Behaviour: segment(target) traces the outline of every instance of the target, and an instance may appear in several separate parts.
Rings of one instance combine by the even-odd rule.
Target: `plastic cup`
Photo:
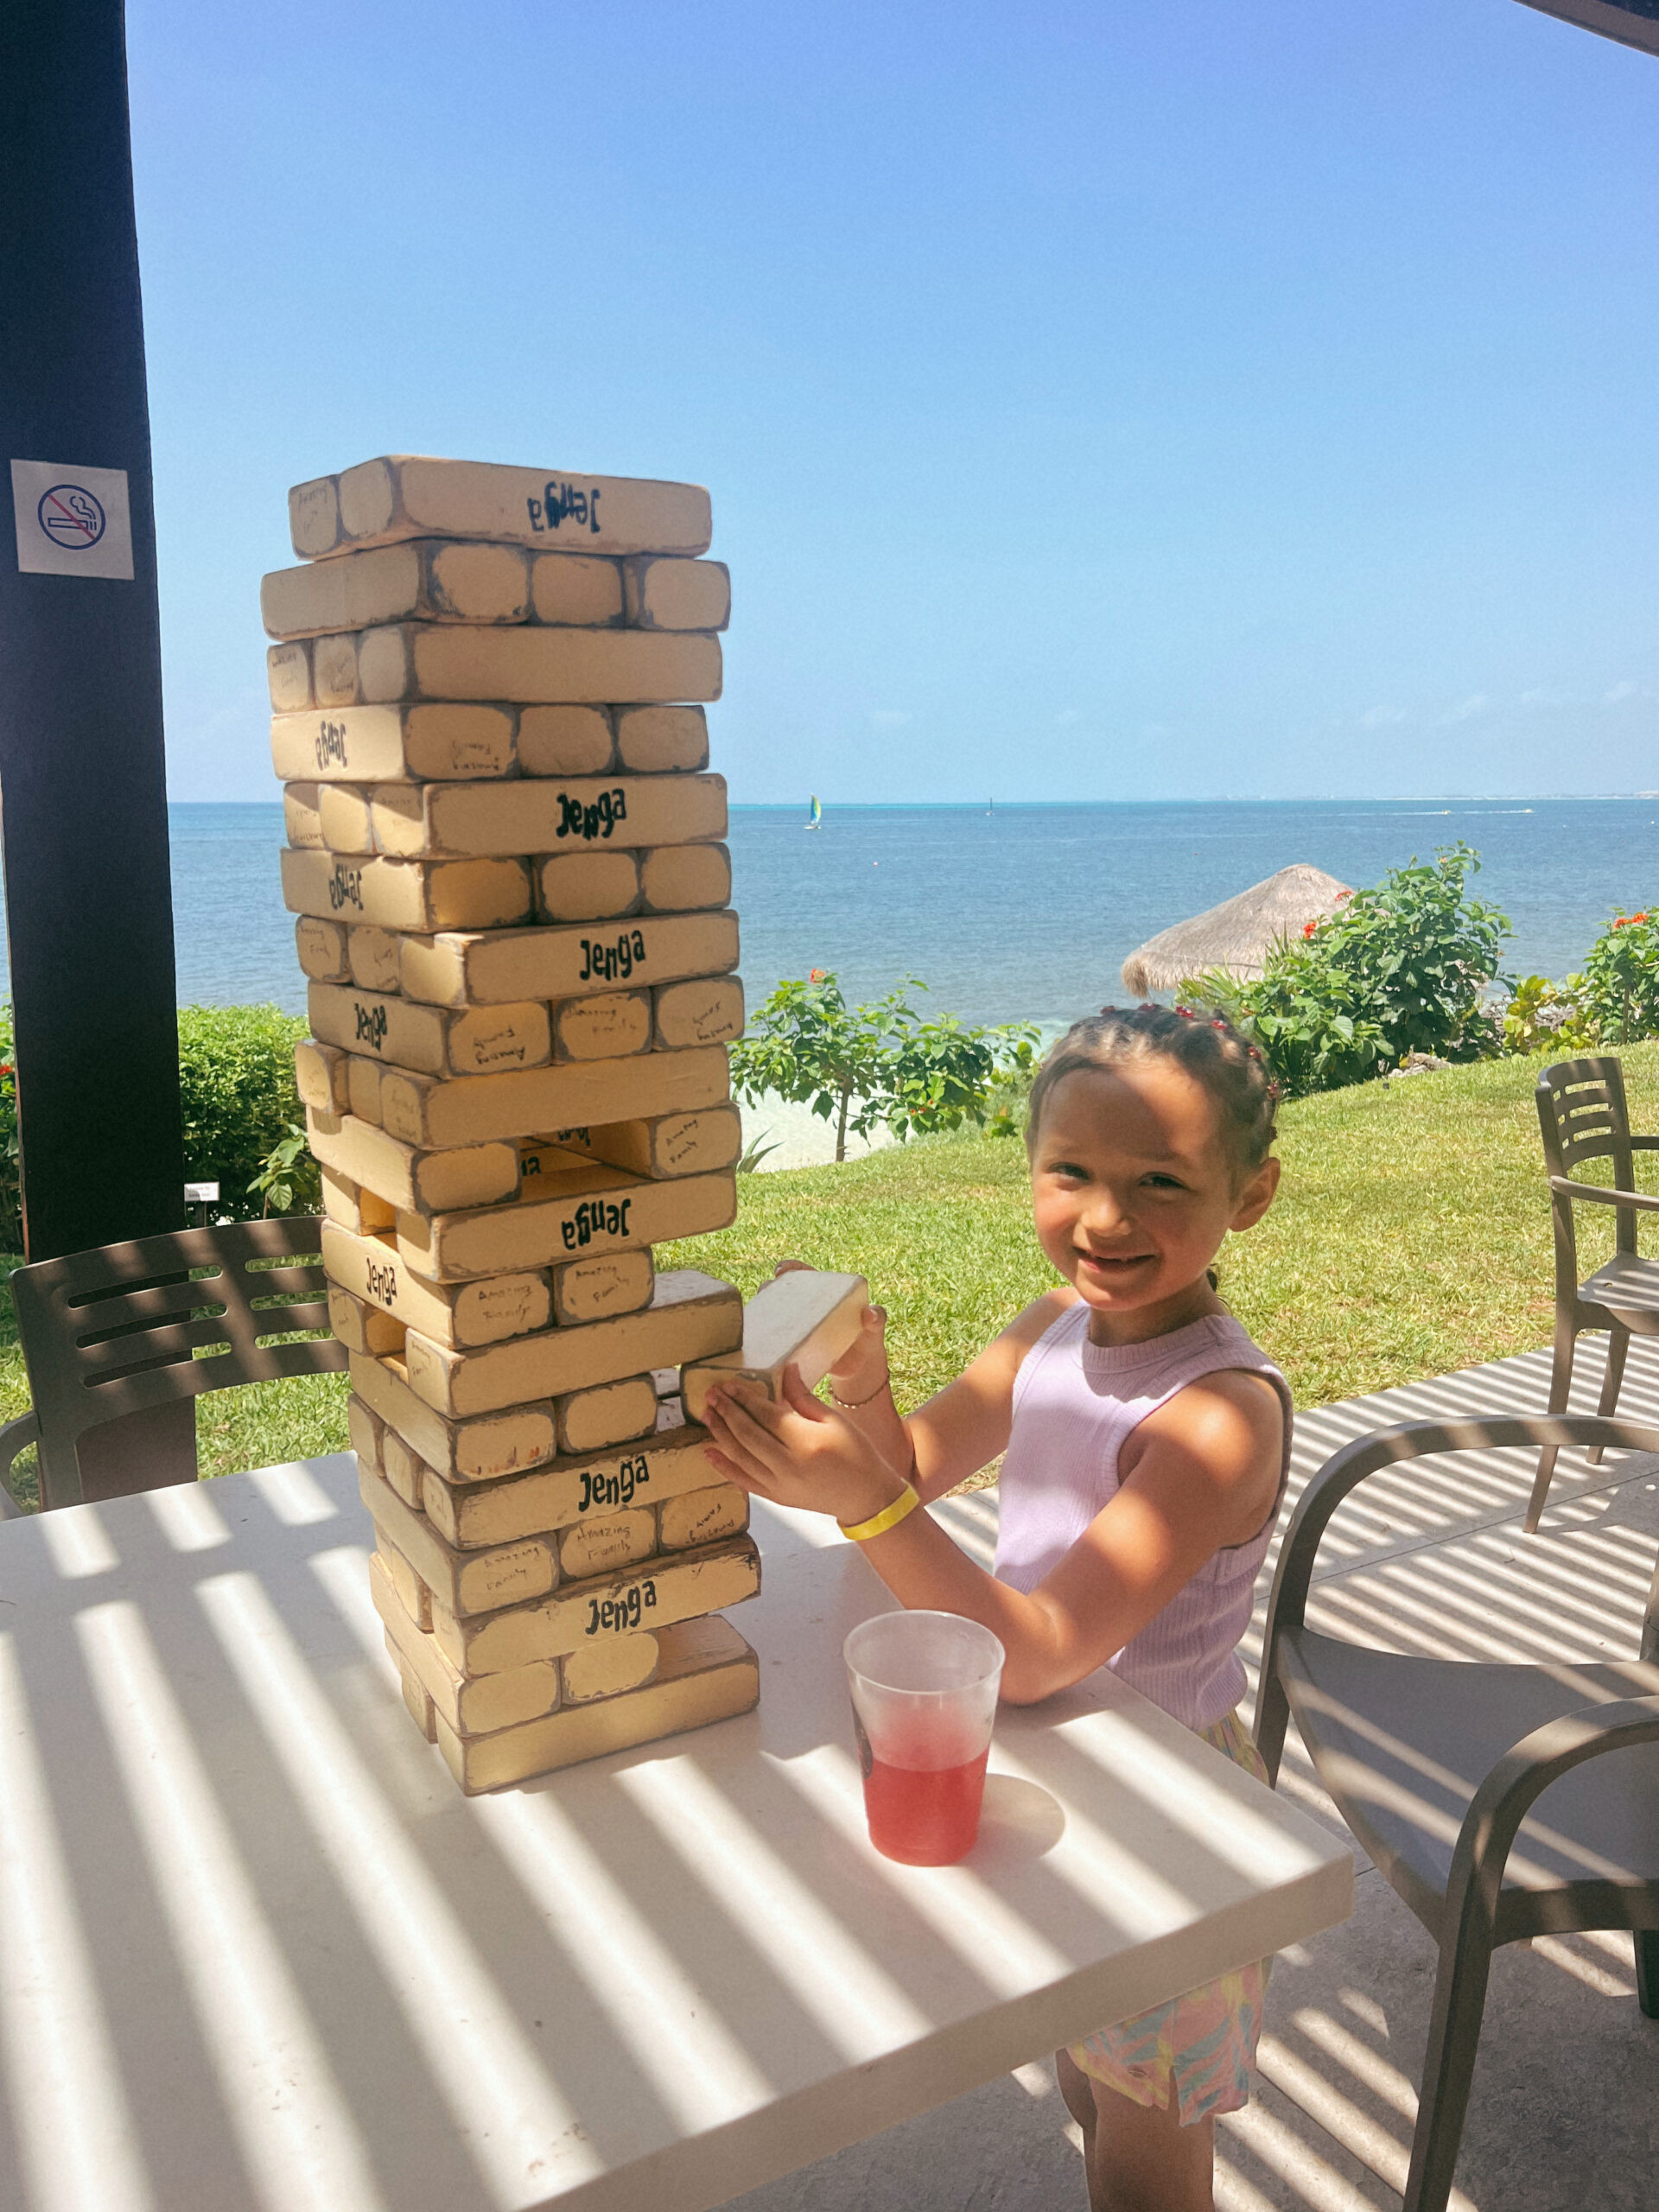
[[[970,1851],[978,1833],[986,1768],[1005,1652],[996,1636],[976,1622],[939,1611],[900,1611],[876,1616],[851,1630],[844,1644],[871,1842],[885,1856],[912,1866],[952,1864]]]

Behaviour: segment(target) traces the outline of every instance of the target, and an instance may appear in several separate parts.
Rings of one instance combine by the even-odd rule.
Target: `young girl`
[[[949,1388],[902,1420],[889,1391],[883,1313],[872,1308],[859,1342],[833,1371],[828,1407],[789,1373],[779,1403],[748,1385],[727,1385],[710,1401],[711,1460],[732,1481],[781,1505],[834,1514],[903,1605],[949,1611],[982,1622],[1006,1646],[1003,1698],[1035,1703],[1104,1664],[1258,1777],[1264,1770],[1235,1708],[1246,1681],[1236,1650],[1284,1488],[1292,1422],[1288,1386],[1217,1298],[1210,1269],[1226,1234],[1257,1223],[1273,1201],[1275,1090],[1257,1052],[1222,1018],[1146,1006],[1080,1021],[1050,1052],[1033,1086],[1027,1136],[1036,1237],[1064,1284],[1031,1305]],[[1213,2115],[1247,2102],[1266,1977],[1257,1964],[1084,2039],[1057,2056],[1063,2094],[1084,2134],[1090,2203],[1099,2212],[1211,2212]],[[1005,1450],[995,1576],[973,1563],[919,1504],[941,1496]]]

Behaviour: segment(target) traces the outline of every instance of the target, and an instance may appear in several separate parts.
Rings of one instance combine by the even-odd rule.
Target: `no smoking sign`
[[[133,570],[127,474],[122,470],[15,460],[10,463],[19,571],[131,581]]]

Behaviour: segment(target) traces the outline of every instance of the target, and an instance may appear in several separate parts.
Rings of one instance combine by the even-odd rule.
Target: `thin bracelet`
[[[843,1410],[857,1410],[868,1404],[885,1389],[890,1388],[891,1377],[890,1370],[874,1389],[864,1400],[851,1402],[842,1399],[836,1392],[832,1380],[830,1389],[830,1402],[838,1408]]]
[[[855,1541],[862,1543],[887,1532],[898,1525],[922,1503],[919,1493],[907,1479],[899,1496],[875,1515],[856,1524],[837,1523],[843,1535]]]

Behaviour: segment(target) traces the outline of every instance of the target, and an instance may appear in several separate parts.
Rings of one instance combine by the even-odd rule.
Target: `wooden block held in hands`
[[[639,1310],[651,1303],[654,1287],[653,1256],[648,1248],[613,1252],[572,1262],[551,1269],[553,1311],[558,1324],[573,1325],[607,1319]]]
[[[317,851],[289,849],[279,855],[284,902],[289,912],[354,923],[370,922],[391,930],[426,932],[501,929],[528,918],[533,902],[529,873],[523,861],[490,859],[429,862],[379,858],[358,861]]]
[[[621,563],[626,623],[636,627],[678,631],[724,631],[731,611],[729,569],[722,563],[668,557],[635,556]]]
[[[745,1025],[745,1006],[742,983],[737,976],[706,976],[673,984],[659,985],[652,992],[652,1046],[657,1050],[680,1050],[696,1046],[730,1044],[741,1037]]]
[[[810,1389],[856,1340],[868,1302],[868,1287],[862,1276],[802,1269],[779,1274],[763,1285],[747,1306],[741,1351],[685,1368],[683,1377],[685,1408],[691,1419],[702,1421],[709,1388],[739,1378],[760,1384],[770,1397],[777,1397],[783,1371],[791,1363],[799,1366],[803,1383]]]
[[[636,774],[696,772],[706,768],[709,756],[706,715],[702,706],[678,704],[621,706],[615,713],[615,761],[620,769]]]
[[[595,1184],[572,1192],[567,1184],[535,1197],[528,1180],[520,1203],[440,1215],[400,1214],[397,1224],[398,1251],[412,1270],[435,1282],[453,1282],[525,1268],[533,1270],[586,1256],[596,1258],[728,1226],[737,1210],[734,1172],[653,1182],[637,1181],[594,1162]]]
[[[440,1411],[453,1417],[499,1410],[534,1399],[559,1398],[737,1347],[743,1340],[743,1308],[735,1287],[693,1269],[657,1275],[652,1305],[643,1311],[576,1326],[562,1325],[480,1348],[457,1348],[412,1332],[404,1351],[409,1387]],[[588,1450],[608,1440],[590,1433],[584,1441],[566,1444],[562,1417],[561,1449]],[[337,1234],[326,1246],[329,1260],[346,1261]],[[643,1432],[636,1428],[620,1431],[617,1439]]]
[[[292,487],[288,498],[294,550],[306,561],[359,547],[427,537],[474,539],[593,556],[658,552],[694,556],[706,550],[712,533],[709,493],[700,486],[423,456],[388,455]]]
[[[320,564],[271,572],[261,580],[261,613],[267,635],[283,639],[353,631],[403,620],[493,623],[525,621],[530,613],[530,563],[524,552],[506,546],[413,539],[397,545],[357,552]]]
[[[425,1514],[448,1542],[466,1553],[511,1543],[635,1506],[649,1507],[709,1484],[713,1471],[705,1455],[708,1433],[691,1426],[608,1452],[558,1459],[529,1471],[480,1482],[462,1481],[429,1471],[420,1498]],[[394,1433],[386,1431],[386,1449]]]
[[[507,775],[515,765],[515,727],[512,709],[493,703],[459,702],[404,706],[356,706],[274,715],[271,725],[272,756],[276,775],[285,781],[296,778],[372,784],[389,781],[474,779]],[[585,760],[569,772],[590,772]],[[607,757],[592,766],[601,771],[610,763]]]
[[[415,934],[404,939],[400,972],[404,995],[423,1002],[458,1007],[535,1000],[556,1001],[724,973],[735,966],[738,957],[737,917],[729,911],[642,918],[630,923]],[[518,864],[496,861],[435,863],[435,868],[493,868]],[[326,855],[289,855],[291,860],[326,862]],[[420,863],[376,862],[370,865],[415,869]]]
[[[518,766],[525,778],[601,775],[617,763],[614,734],[609,713],[602,706],[570,704],[530,704],[519,709],[517,745]]]
[[[652,1040],[652,1012],[650,994],[642,991],[602,995],[558,1002],[552,1007],[552,1045],[554,1063],[623,1058],[650,1050]]]
[[[759,1700],[759,1664],[753,1651],[729,1624],[717,1620],[685,1624],[697,1632],[695,1640],[676,1646],[659,1636],[657,1677],[643,1688],[586,1703],[574,1703],[547,1719],[490,1737],[462,1738],[435,1714],[436,1741],[464,1794],[474,1795],[582,1761],[690,1730],[751,1711]]]

